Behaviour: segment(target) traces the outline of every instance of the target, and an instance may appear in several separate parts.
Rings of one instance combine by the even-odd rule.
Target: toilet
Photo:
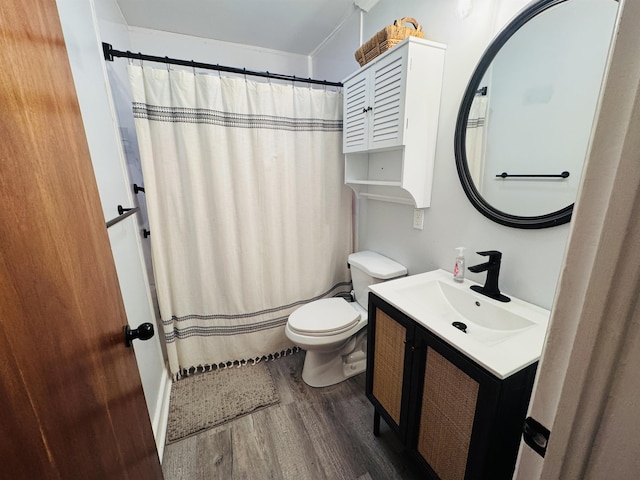
[[[327,298],[311,302],[297,309],[290,315],[285,328],[285,334],[294,344],[306,351],[302,375],[304,382],[313,387],[324,387],[338,383],[364,371],[366,367],[366,332],[369,285],[407,275],[406,267],[380,254],[370,251],[361,251],[349,255],[348,262],[350,266],[355,302],[350,302],[340,297]]]

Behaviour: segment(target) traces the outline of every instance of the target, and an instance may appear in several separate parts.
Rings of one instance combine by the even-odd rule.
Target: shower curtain
[[[301,304],[324,297],[348,294],[351,289],[346,257],[352,250],[351,192],[343,183],[342,130],[342,92],[213,75],[129,65],[134,114],[145,183],[157,293],[171,371],[175,379],[191,371],[254,362],[285,353],[293,346],[283,332],[289,314]]]
[[[478,94],[473,100],[468,117],[466,135],[466,145],[467,163],[471,176],[478,191],[482,194],[482,189],[484,177],[485,143],[485,129],[488,101],[488,96]]]

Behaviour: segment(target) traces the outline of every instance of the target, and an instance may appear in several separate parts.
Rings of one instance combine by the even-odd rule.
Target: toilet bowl
[[[407,271],[405,267],[394,261],[375,252],[365,251],[349,255],[348,262],[350,266],[354,291],[355,302],[349,302],[341,297],[327,298],[311,302],[297,309],[290,315],[285,328],[285,334],[294,344],[306,351],[302,375],[303,381],[312,387],[322,387],[336,384],[364,371],[366,367],[366,337],[368,290],[369,285],[406,275]]]

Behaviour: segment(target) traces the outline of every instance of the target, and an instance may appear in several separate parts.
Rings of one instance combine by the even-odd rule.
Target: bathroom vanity
[[[464,318],[468,326],[467,334],[452,326],[453,321],[463,319],[464,302],[469,301],[478,310],[498,308],[491,301],[469,290],[470,282],[459,285],[448,279],[452,274],[440,270],[371,286],[369,310],[366,394],[375,407],[374,434],[379,435],[380,417],[390,426],[422,467],[429,478],[446,480],[461,479],[511,479],[514,469],[523,425],[540,353],[548,319],[548,312],[520,301],[509,308],[523,319],[535,319],[530,323],[511,325],[509,314],[505,324],[481,325]],[[500,362],[498,356],[510,356],[509,351],[527,350],[514,361]],[[483,351],[498,353],[495,358],[483,357]],[[433,312],[420,305],[421,301],[433,305]],[[441,299],[433,292],[437,288],[444,292]],[[529,306],[531,315],[521,315]],[[496,309],[489,314],[501,316]],[[413,301],[421,294],[424,300]]]

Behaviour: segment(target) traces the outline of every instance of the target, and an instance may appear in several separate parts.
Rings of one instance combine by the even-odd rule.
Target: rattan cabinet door
[[[441,480],[464,480],[476,410],[479,387],[479,383],[431,347],[427,347],[427,354],[417,446],[417,450]]]
[[[375,407],[374,424],[374,434],[378,436],[381,417],[398,434],[402,442],[406,442],[409,429],[408,422],[410,415],[410,402],[412,383],[413,361],[415,349],[413,344],[416,330],[414,322],[393,307],[370,293],[369,310],[366,395]]]
[[[375,319],[375,333],[372,394],[397,425],[400,426],[403,386],[403,381],[405,370],[405,341],[407,334],[406,328],[377,307]]]

